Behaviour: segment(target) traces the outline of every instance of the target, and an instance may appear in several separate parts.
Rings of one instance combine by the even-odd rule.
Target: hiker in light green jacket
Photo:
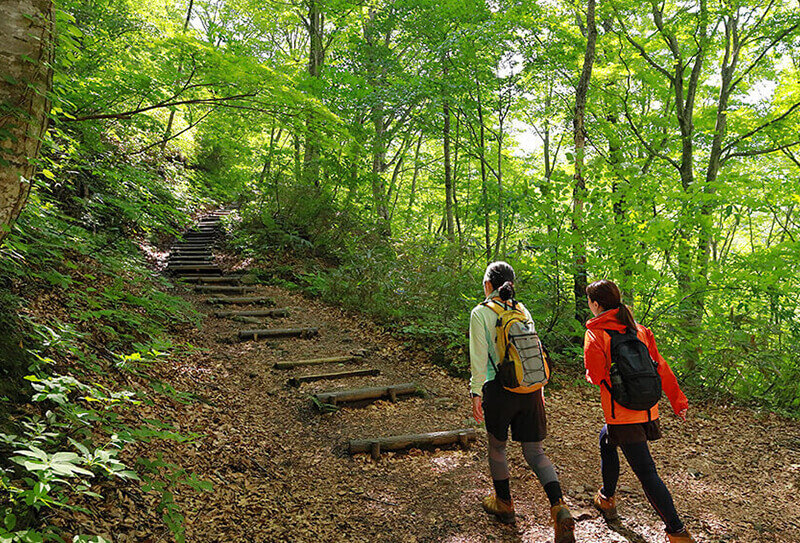
[[[502,360],[496,351],[498,314],[487,303],[493,301],[506,309],[520,305],[514,298],[514,270],[509,264],[500,261],[490,264],[486,270],[483,283],[486,300],[472,310],[470,321],[470,347],[472,408],[475,420],[482,423],[485,419],[489,449],[489,466],[496,493],[485,498],[482,503],[484,509],[504,522],[515,522],[515,511],[510,492],[506,448],[509,430],[514,441],[521,442],[523,455],[543,486],[551,505],[551,513],[555,531],[555,543],[574,543],[574,521],[564,501],[560,484],[554,467],[544,452],[542,442],[546,436],[546,418],[542,388],[526,393],[513,392],[503,387],[496,378],[496,366]],[[532,324],[532,317],[524,307],[520,308]]]

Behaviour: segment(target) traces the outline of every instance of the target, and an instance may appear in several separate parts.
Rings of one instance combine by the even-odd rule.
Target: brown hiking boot
[[[551,514],[554,525],[555,543],[575,543],[574,529],[575,523],[567,506],[563,500],[551,508]]]
[[[594,507],[599,510],[606,522],[614,522],[620,519],[615,502],[615,497],[607,498],[598,490],[593,500]]]
[[[667,536],[669,543],[697,543],[688,530],[684,529],[682,532],[673,534],[667,533]]]
[[[494,515],[502,522],[507,523],[511,523],[515,522],[515,512],[513,502],[513,500],[505,500],[498,498],[495,494],[484,498],[482,502],[482,506],[487,513]]]

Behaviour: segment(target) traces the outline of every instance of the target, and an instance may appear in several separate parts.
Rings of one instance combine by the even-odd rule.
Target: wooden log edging
[[[351,439],[348,443],[349,455],[369,452],[374,460],[378,460],[382,451],[393,451],[413,448],[432,447],[454,444],[458,443],[465,449],[469,447],[469,443],[477,440],[477,434],[474,428],[435,432],[423,434],[415,434],[395,436],[381,438]]]
[[[254,292],[256,288],[244,286],[233,286],[211,285],[207,286],[203,285],[194,286],[194,290],[198,292],[209,293],[229,293],[242,294]]]
[[[318,334],[318,328],[306,327],[308,328],[265,329],[243,330],[238,332],[237,337],[240,341],[279,338],[292,337],[309,338]]]
[[[273,365],[275,369],[292,369],[297,367],[326,364],[331,363],[342,363],[354,361],[361,358],[357,355],[348,355],[344,356],[310,359],[293,361],[277,362]]]
[[[373,387],[316,393],[312,396],[320,405],[324,404],[337,405],[341,403],[362,401],[363,400],[375,400],[387,398],[394,402],[401,396],[420,394],[425,393],[416,383],[404,383],[402,384],[392,385],[377,387]]]
[[[188,283],[209,284],[227,284],[225,283],[235,284],[239,283],[241,279],[237,276],[224,276],[218,277],[196,276],[182,276],[181,280]]]
[[[218,266],[212,265],[184,265],[181,264],[177,265],[167,265],[167,272],[178,274],[183,273],[187,274],[191,273],[196,275],[201,273],[221,275],[222,271]]]
[[[289,309],[282,309],[248,310],[236,311],[218,311],[214,312],[214,316],[220,318],[239,316],[264,317],[289,317]]]
[[[213,304],[257,304],[274,305],[274,302],[272,298],[262,297],[217,297],[215,298],[209,298],[206,302]]]
[[[329,380],[353,377],[366,376],[376,376],[380,374],[380,370],[375,368],[368,368],[366,369],[351,370],[347,371],[299,376],[288,379],[287,384],[294,387],[299,387],[301,383],[323,380]]]

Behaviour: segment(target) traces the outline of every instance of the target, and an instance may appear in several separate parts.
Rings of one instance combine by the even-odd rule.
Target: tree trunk
[[[588,90],[594,61],[597,36],[595,17],[596,0],[588,0],[586,25],[587,39],[583,68],[576,92],[576,103],[573,121],[575,154],[572,225],[573,237],[573,256],[575,265],[573,278],[575,305],[575,318],[582,324],[588,316],[588,310],[586,305],[585,292],[587,284],[587,265],[585,232],[583,230],[583,212],[586,189],[584,174],[585,128],[584,121]]]
[[[497,135],[497,165],[496,176],[498,188],[497,230],[494,251],[495,259],[502,255],[505,258],[504,219],[504,192],[502,172],[502,147],[504,126],[503,125],[504,115],[502,111],[502,89],[498,97],[498,113],[499,125]],[[503,250],[501,254],[501,241]]]
[[[444,119],[443,134],[444,165],[445,185],[446,201],[445,210],[447,237],[450,242],[455,242],[455,234],[453,204],[452,194],[453,192],[450,153],[450,105],[447,96],[443,96],[443,115]],[[447,65],[448,59],[446,53],[442,58],[442,68],[443,80],[447,82],[449,70]]]
[[[372,94],[375,99],[375,104],[370,110],[374,132],[372,143],[372,157],[371,180],[374,206],[381,232],[385,238],[389,238],[391,234],[390,214],[389,205],[390,195],[386,185],[384,174],[388,166],[386,159],[388,140],[386,114],[384,107],[382,89],[384,82],[383,72],[380,66],[380,51],[375,26],[376,11],[370,8],[368,17],[364,24],[364,40],[366,44],[366,54],[369,66],[367,78],[373,88]]]
[[[4,77],[0,79],[0,242],[5,237],[27,201],[35,168],[34,163],[38,155],[42,138],[47,128],[50,104],[48,95],[52,86],[53,34],[54,9],[51,0],[4,0],[0,6],[0,63],[3,67]]]
[[[170,139],[176,110],[172,109],[170,112],[167,125],[165,131],[163,140],[160,146],[161,153],[165,151],[167,143]],[[188,26],[191,19],[191,15],[193,10],[193,0],[189,0],[187,12],[183,28],[184,33],[188,30]],[[183,66],[181,61],[178,67],[178,74],[181,74]],[[179,88],[180,88],[180,85],[175,85]]]
[[[406,226],[409,227],[411,223],[411,219],[416,195],[417,182],[421,166],[420,161],[420,152],[423,139],[423,134],[421,131],[415,151],[414,165],[414,169],[410,191],[408,207],[406,215]]]
[[[324,61],[324,48],[323,43],[324,19],[319,6],[316,0],[311,0],[308,5],[308,15],[307,28],[309,35],[309,52],[308,75],[315,79],[319,78]],[[319,187],[320,163],[320,148],[314,124],[315,120],[313,114],[309,113],[306,120],[306,135],[303,165],[303,180],[309,185]]]
[[[678,169],[680,174],[682,190],[688,195],[694,193],[694,132],[693,117],[695,100],[705,55],[708,37],[707,27],[708,15],[707,0],[700,0],[699,24],[695,40],[698,46],[689,80],[685,80],[685,68],[677,37],[666,31],[662,14],[657,4],[652,4],[652,12],[654,23],[667,42],[677,66],[671,81],[675,100],[675,105],[681,140],[681,158]],[[683,299],[680,310],[683,316],[680,326],[686,334],[695,340],[688,343],[684,355],[684,362],[688,370],[693,370],[699,361],[700,353],[700,345],[699,341],[702,325],[702,309],[691,296],[695,290],[694,264],[691,249],[691,240],[696,217],[694,214],[684,218],[678,229],[678,271],[677,276],[678,290]]]
[[[618,175],[617,170],[622,162],[622,143],[617,133],[615,132],[608,136],[609,154],[609,163],[611,167],[614,179],[612,183],[612,198],[616,232],[616,251],[619,256],[619,284],[624,302],[630,306],[634,306],[633,279],[633,250],[635,239],[628,234],[628,227],[626,223],[626,196],[625,191],[621,189],[623,183],[627,185],[625,179]],[[607,120],[614,128],[617,122],[616,113],[608,114]]]
[[[386,169],[385,125],[382,105],[378,104],[373,111],[373,123],[375,131],[372,152],[372,185],[373,199],[377,217],[381,227],[382,234],[388,238],[391,232],[389,216],[389,206],[386,182],[383,175]]]
[[[492,258],[491,249],[491,240],[487,178],[485,150],[485,130],[482,103],[480,89],[480,83],[476,75],[476,90],[480,135],[479,147],[481,172],[481,190],[483,202],[485,251],[487,263],[491,263]]]
[[[444,126],[443,132],[444,142],[444,167],[445,181],[446,203],[446,228],[448,240],[454,243],[455,237],[454,218],[452,192],[452,179],[450,155],[450,109],[448,101],[446,99],[443,104]]]
[[[701,316],[704,311],[705,297],[702,291],[706,287],[712,237],[712,227],[713,213],[716,207],[713,198],[716,191],[716,183],[719,170],[721,166],[722,146],[727,130],[727,111],[734,74],[738,63],[740,48],[740,41],[738,23],[738,17],[734,16],[725,20],[726,40],[726,47],[720,73],[721,79],[714,133],[705,181],[703,189],[706,197],[700,211],[698,242],[698,255],[697,278],[696,283],[701,290],[696,297],[696,311]]]

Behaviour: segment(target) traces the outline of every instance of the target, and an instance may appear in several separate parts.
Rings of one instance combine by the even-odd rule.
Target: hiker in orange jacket
[[[658,351],[652,331],[636,322],[629,307],[622,303],[619,288],[612,281],[602,280],[593,283],[586,288],[589,307],[595,317],[587,322],[584,347],[586,379],[601,388],[601,402],[606,422],[600,433],[601,468],[603,483],[593,502],[607,521],[617,521],[619,517],[616,508],[615,495],[620,469],[618,450],[620,448],[641,484],[648,500],[665,523],[665,529],[670,543],[694,543],[695,541],[685,528],[676,511],[671,494],[659,476],[647,442],[661,438],[657,398],[660,394],[659,386],[667,396],[676,415],[685,421],[688,408],[688,400],[681,390],[672,370]],[[625,341],[628,349],[642,348],[640,360],[650,365],[650,385],[655,388],[655,405],[648,409],[632,409],[622,406],[612,396],[613,382],[622,390],[621,378],[616,370],[612,380],[612,336],[616,338],[616,357],[622,356],[621,341]],[[647,380],[636,382],[637,392],[647,388]],[[660,386],[652,366],[652,362],[656,363]],[[633,380],[626,385],[631,388]],[[615,397],[620,398],[618,389]]]

